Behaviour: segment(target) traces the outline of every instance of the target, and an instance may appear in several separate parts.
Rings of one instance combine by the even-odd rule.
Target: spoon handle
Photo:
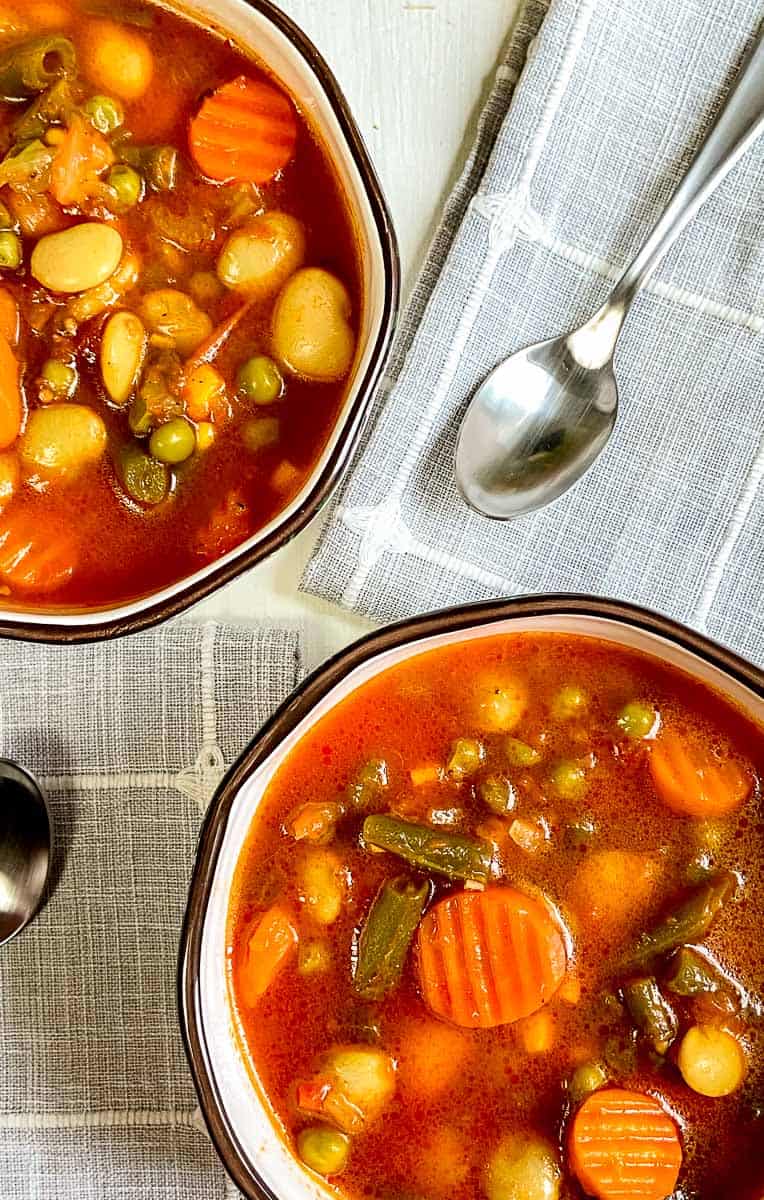
[[[615,287],[607,308],[620,310],[621,322],[636,293],[644,284],[697,211],[764,129],[764,27],[763,23],[730,91],[726,101],[674,195],[642,247]]]

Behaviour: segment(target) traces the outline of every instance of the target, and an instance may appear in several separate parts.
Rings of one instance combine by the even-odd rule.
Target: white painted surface
[[[331,66],[345,92],[368,145],[390,204],[399,237],[403,272],[404,300],[412,285],[445,197],[460,169],[475,128],[476,120],[520,0],[280,0],[281,6],[308,33]],[[311,667],[370,628],[368,623],[323,602],[297,594],[299,577],[318,531],[316,523],[273,559],[222,590],[194,610],[194,617],[297,624],[303,629],[306,663]]]

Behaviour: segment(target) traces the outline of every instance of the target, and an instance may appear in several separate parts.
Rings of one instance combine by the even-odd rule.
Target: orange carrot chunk
[[[734,759],[719,759],[705,746],[691,742],[668,730],[654,743],[650,757],[650,770],[655,787],[662,801],[675,812],[700,818],[721,817],[738,809],[748,798],[753,782],[749,773]]]
[[[14,297],[6,288],[0,288],[0,336],[12,346],[18,344],[20,329],[20,322],[18,306]]]
[[[58,148],[51,167],[50,191],[56,201],[63,207],[79,205],[98,193],[101,187],[100,175],[114,162],[114,155],[107,141],[82,117],[75,114]]]
[[[5,584],[18,591],[45,594],[59,589],[71,578],[77,565],[79,555],[76,543],[60,526],[60,522],[44,522],[37,513],[22,510],[3,517],[0,527],[0,576]]]
[[[253,80],[242,75],[217,89],[203,101],[190,126],[190,149],[196,164],[208,178],[225,182],[232,181],[266,183],[289,163],[294,154],[298,131],[296,117],[291,103],[284,93],[269,83]]]
[[[254,1007],[271,985],[298,943],[298,934],[290,916],[281,905],[276,904],[257,920],[245,946],[239,965],[239,978],[240,994],[247,1006]]]
[[[674,1191],[682,1161],[682,1148],[676,1123],[655,1098],[638,1092],[608,1087],[592,1093],[582,1104],[573,1121],[569,1138],[570,1165],[586,1193],[602,1200],[666,1200]]]
[[[424,999],[435,1014],[458,1025],[470,1028],[488,1028],[518,1020],[538,1010],[555,993],[566,972],[566,950],[561,930],[545,904],[511,887],[495,887],[482,892],[468,891],[447,897],[434,906],[423,919],[418,930],[419,976]]]
[[[18,361],[6,336],[0,334],[0,450],[8,448],[16,439],[20,433],[24,412],[24,406],[20,383],[20,374]]]

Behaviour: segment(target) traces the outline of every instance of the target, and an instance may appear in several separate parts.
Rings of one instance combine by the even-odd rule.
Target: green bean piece
[[[144,182],[140,174],[132,167],[123,163],[113,166],[107,175],[107,184],[114,191],[115,205],[119,211],[126,210],[135,206],[142,199],[144,191]]]
[[[381,1000],[398,984],[413,937],[431,893],[430,881],[419,885],[403,875],[383,884],[373,902],[362,927],[358,944],[358,954],[353,983],[356,993],[366,1000]]]
[[[120,101],[113,97],[99,94],[91,97],[84,105],[84,112],[97,131],[104,135],[108,135],[114,132],[123,125],[125,117],[124,109]]]
[[[500,816],[506,816],[514,810],[516,803],[516,797],[514,789],[510,781],[496,775],[491,775],[482,780],[478,787],[478,793],[483,803],[496,814]]]
[[[623,995],[627,1008],[636,1027],[649,1040],[658,1055],[665,1055],[676,1038],[679,1026],[677,1017],[673,1009],[663,995],[654,977],[646,976],[632,980],[623,987]]]
[[[328,1126],[313,1126],[302,1130],[297,1137],[297,1148],[301,1159],[310,1169],[324,1176],[333,1176],[342,1172],[348,1161],[351,1143],[348,1135]]]
[[[137,437],[149,435],[153,425],[152,415],[145,398],[139,395],[131,403],[128,415],[128,422],[131,432]]]
[[[169,493],[169,474],[165,465],[145,453],[138,445],[131,445],[122,450],[117,462],[118,472],[124,488],[132,498],[143,504],[154,505],[163,501]]]
[[[631,956],[631,962],[637,965],[645,964],[658,956],[676,949],[684,943],[694,941],[704,937],[717,915],[733,894],[736,886],[736,878],[730,873],[722,872],[696,887],[677,907],[663,918],[653,929],[643,932],[638,940]]]
[[[38,36],[20,44],[11,45],[0,54],[0,98],[10,101],[21,100],[43,91],[62,78],[75,76],[77,67],[76,55],[73,43],[68,39],[56,34]]]
[[[177,186],[179,170],[179,155],[175,147],[168,145],[149,147],[144,156],[144,164],[148,185],[154,190],[159,192],[171,191]]]
[[[35,99],[24,112],[14,127],[14,137],[17,143],[23,143],[33,139],[42,138],[50,126],[54,124],[64,125],[68,123],[76,105],[72,82],[68,79],[61,79]]]
[[[196,440],[194,428],[185,418],[179,417],[170,420],[156,428],[151,435],[149,445],[151,454],[162,463],[177,465],[187,460],[194,452],[196,448]]]
[[[41,380],[58,399],[73,397],[78,381],[78,374],[76,368],[70,364],[54,359],[48,359],[41,368]]]
[[[22,260],[22,247],[21,240],[18,234],[10,230],[2,230],[0,234],[0,269],[16,270],[21,264]]]
[[[671,962],[671,970],[665,982],[667,989],[677,995],[684,997],[692,997],[702,994],[716,992],[727,982],[720,969],[710,962],[696,950],[688,946],[681,946]]]
[[[504,744],[505,753],[508,763],[513,766],[526,768],[538,764],[541,760],[541,752],[531,745],[513,737],[508,737]]]
[[[491,865],[491,848],[486,842],[443,830],[405,821],[387,814],[377,814],[366,817],[363,827],[363,841],[368,845],[397,855],[420,870],[441,874],[453,880],[475,881],[484,884],[488,881]]]
[[[468,738],[459,738],[452,744],[446,769],[448,776],[457,781],[463,781],[476,773],[484,759],[485,753],[482,743],[476,739]]]
[[[603,1086],[608,1080],[608,1075],[606,1067],[602,1063],[595,1061],[580,1064],[574,1072],[568,1084],[568,1091],[574,1103],[578,1104],[589,1095]]]
[[[361,766],[348,790],[349,799],[354,808],[362,811],[367,810],[377,803],[381,794],[387,787],[389,781],[387,763],[382,759],[370,759]]]

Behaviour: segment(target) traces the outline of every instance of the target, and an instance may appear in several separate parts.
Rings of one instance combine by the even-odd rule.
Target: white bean
[[[123,242],[120,233],[111,226],[101,223],[91,222],[77,225],[65,230],[45,236],[38,241],[31,256],[30,272],[39,283],[55,292],[72,293],[84,291],[102,284],[115,272],[122,256]]]

